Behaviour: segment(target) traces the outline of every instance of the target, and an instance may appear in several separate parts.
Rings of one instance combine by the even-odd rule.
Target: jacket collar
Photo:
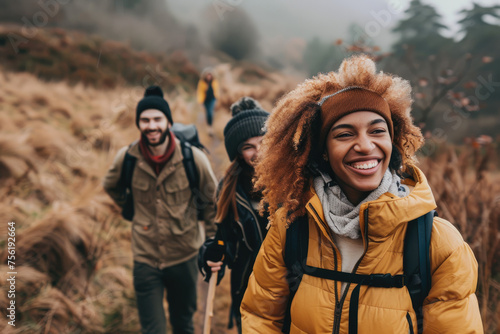
[[[182,152],[180,140],[175,137],[176,146],[172,157],[163,168],[157,177],[155,173],[151,167],[145,160],[140,151],[139,146],[139,142],[137,141],[133,143],[128,151],[128,153],[138,159],[138,167],[143,169],[146,172],[155,178],[161,183],[165,178],[175,170],[177,165],[183,161],[183,157]]]
[[[401,182],[414,187],[408,196],[401,198],[389,193],[384,194],[376,200],[362,204],[360,210],[360,226],[362,234],[365,238],[365,217],[368,218],[368,237],[375,239],[387,238],[399,225],[417,218],[436,208],[436,204],[432,192],[424,175],[417,167],[412,167],[410,171],[412,179],[405,179]],[[312,196],[308,202],[306,208],[325,235],[329,237],[331,234],[330,228],[326,223],[321,203],[313,188],[311,188]]]

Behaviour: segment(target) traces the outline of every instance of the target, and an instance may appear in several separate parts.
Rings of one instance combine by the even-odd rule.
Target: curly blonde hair
[[[273,221],[277,210],[281,208],[287,212],[286,225],[297,217],[305,214],[305,205],[311,196],[309,189],[313,174],[312,163],[321,164],[321,156],[323,152],[319,152],[319,133],[321,125],[320,108],[318,104],[322,97],[350,86],[358,86],[376,92],[385,99],[389,106],[394,127],[393,147],[398,151],[401,158],[402,171],[405,171],[416,163],[415,153],[422,145],[424,140],[419,128],[413,125],[410,113],[412,101],[410,83],[402,78],[381,72],[377,73],[375,64],[368,56],[358,55],[344,60],[338,71],[321,74],[306,81],[280,99],[267,122],[267,133],[263,139],[259,161],[256,167],[255,188],[263,191],[262,207],[266,207],[270,214],[270,220]]]

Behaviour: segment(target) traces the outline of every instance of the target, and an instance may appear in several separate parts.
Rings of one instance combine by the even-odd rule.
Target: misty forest
[[[224,146],[223,128],[231,117],[229,106],[243,96],[252,96],[271,112],[279,98],[309,77],[337,69],[344,58],[360,53],[367,54],[375,60],[379,70],[396,74],[410,81],[414,100],[412,115],[427,141],[418,155],[419,165],[433,189],[439,215],[453,223],[473,250],[479,265],[477,293],[485,333],[500,333],[500,122],[500,5],[488,6],[470,2],[456,14],[456,36],[447,38],[449,29],[432,1],[410,0],[397,16],[384,1],[375,1],[379,6],[361,19],[343,13],[342,3],[337,4],[325,31],[297,37],[291,29],[300,12],[281,25],[279,13],[267,13],[264,4],[260,14],[247,9],[247,1],[196,1],[196,15],[189,21],[181,16],[187,5],[171,0],[48,1],[0,0],[0,223],[1,290],[0,297],[0,333],[139,333],[140,329],[132,278],[131,226],[102,188],[102,179],[119,149],[139,138],[135,123],[135,109],[147,86],[155,84],[162,87],[176,122],[196,125],[217,178],[221,178],[229,163]],[[210,66],[219,82],[220,92],[214,116],[214,135],[208,134],[203,107],[196,102],[196,86],[202,70]],[[237,333],[236,329],[227,329],[230,302],[229,279],[227,274],[216,291],[212,333]],[[196,331],[201,334],[208,286],[199,276],[198,307],[195,316]],[[15,292],[15,327],[8,324],[9,291],[8,272],[16,271]],[[15,267],[8,267],[9,250],[13,245],[8,237],[9,226],[15,226]],[[322,12],[323,2],[308,2],[314,11]],[[263,25],[266,18],[273,18],[275,22]],[[336,24],[345,15],[349,22]]]

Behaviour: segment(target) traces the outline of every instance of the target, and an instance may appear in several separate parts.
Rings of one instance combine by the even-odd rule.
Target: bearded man
[[[204,153],[195,147],[191,147],[199,182],[198,187],[199,191],[195,194],[192,190],[184,167],[181,143],[170,130],[173,120],[169,106],[160,87],[152,86],[146,89],[144,98],[139,101],[136,110],[136,124],[140,132],[140,140],[121,149],[117,154],[112,165],[106,174],[103,184],[105,190],[117,204],[123,207],[125,203],[123,191],[126,181],[122,174],[126,154],[136,159],[130,184],[133,208],[132,229],[132,247],[134,260],[133,275],[140,321],[143,333],[166,333],[166,319],[163,304],[163,297],[166,289],[171,324],[174,333],[194,334],[193,315],[196,310],[197,264],[196,256],[205,239],[205,234],[210,237],[215,234],[213,196],[216,185],[216,180],[208,159]],[[197,218],[199,207],[196,203],[201,195],[205,201],[201,211],[205,227],[205,232]]]

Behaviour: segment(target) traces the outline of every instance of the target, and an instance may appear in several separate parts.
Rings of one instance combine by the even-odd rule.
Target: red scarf
[[[153,155],[148,146],[146,141],[143,140],[142,135],[139,144],[140,150],[147,163],[151,166],[157,175],[159,175],[163,167],[165,166],[172,156],[174,152],[176,144],[175,143],[175,137],[173,133],[169,130],[169,142],[165,152],[163,155],[155,156]]]

